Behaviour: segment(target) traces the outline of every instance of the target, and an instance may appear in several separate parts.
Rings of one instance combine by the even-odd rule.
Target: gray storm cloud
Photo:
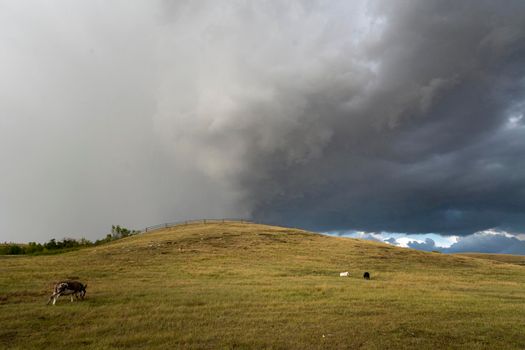
[[[113,223],[135,226],[194,217],[250,215],[260,221],[324,230],[353,229],[368,231],[429,232],[464,235],[492,227],[522,233],[525,220],[520,211],[525,205],[525,126],[524,122],[525,2],[506,0],[504,5],[489,1],[252,1],[96,2],[67,1],[51,3],[3,1],[0,13],[0,156],[2,160],[0,211],[0,239],[39,239],[70,234],[96,237]]]
[[[182,151],[197,149],[196,159],[212,175],[231,179],[243,192],[246,205],[254,217],[262,221],[293,224],[318,229],[337,229],[346,228],[465,234],[489,227],[522,228],[523,186],[525,179],[521,154],[525,146],[521,116],[523,112],[524,4],[516,1],[501,6],[491,2],[467,1],[459,2],[373,1],[350,4],[333,2],[285,3],[288,5],[242,3],[235,6],[181,6],[175,11],[180,15],[165,28],[169,33],[188,30],[183,40],[169,34],[163,46],[185,67],[167,78],[175,91],[186,76],[199,77],[179,96],[170,93],[164,98],[169,102],[159,111]],[[174,120],[187,120],[191,130],[170,128]],[[189,108],[174,112],[181,104]]]

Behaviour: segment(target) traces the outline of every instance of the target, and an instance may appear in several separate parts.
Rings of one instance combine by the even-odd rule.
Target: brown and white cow
[[[53,293],[49,299],[47,303],[48,305],[53,299],[53,306],[61,295],[70,295],[71,299],[71,302],[73,302],[73,295],[77,299],[84,299],[86,292],[87,284],[85,285],[80,282],[72,280],[68,280],[64,281],[61,281],[55,284]]]

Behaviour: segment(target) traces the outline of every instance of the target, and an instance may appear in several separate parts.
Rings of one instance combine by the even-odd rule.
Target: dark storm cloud
[[[248,135],[241,180],[255,217],[265,221],[296,224],[316,229],[352,228],[370,231],[427,232],[466,234],[490,227],[522,230],[525,220],[521,212],[525,204],[525,161],[522,155],[525,148],[525,131],[520,117],[523,113],[525,44],[525,3],[518,1],[505,2],[505,6],[492,2],[466,1],[389,1],[370,4],[368,14],[379,22],[377,32],[354,44],[330,46],[331,42],[351,40],[343,35],[319,39],[323,44],[307,58],[319,64],[319,77],[300,67],[286,67],[271,82],[272,98],[262,103],[245,103],[240,114],[252,116],[250,127],[241,130]],[[266,136],[272,139],[271,145],[261,144]],[[328,57],[323,56],[325,47],[330,47]]]
[[[112,223],[134,227],[195,217],[251,216],[257,220],[322,230],[350,230],[458,234],[463,235],[491,227],[522,233],[525,221],[520,211],[525,206],[525,126],[524,122],[525,3],[521,1],[235,1],[180,1],[58,1],[46,4],[36,1],[4,1],[0,3],[0,156],[3,166],[0,178],[0,240],[42,240],[66,235],[100,237]]]

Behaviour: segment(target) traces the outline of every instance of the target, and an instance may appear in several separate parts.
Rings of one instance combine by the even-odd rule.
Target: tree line
[[[61,240],[56,240],[54,237],[45,243],[30,242],[27,244],[5,243],[0,245],[0,255],[47,254],[52,254],[99,245],[134,235],[140,232],[136,230],[130,230],[119,225],[113,225],[110,234],[107,234],[105,238],[96,240],[94,242],[84,238],[78,239],[68,238],[64,238]]]

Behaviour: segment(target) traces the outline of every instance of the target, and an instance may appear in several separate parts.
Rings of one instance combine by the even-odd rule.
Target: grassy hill
[[[497,254],[477,253],[462,253],[457,255],[463,256],[481,259],[486,259],[496,261],[507,264],[514,264],[522,266],[525,266],[525,256],[518,255],[502,254]]]
[[[13,349],[75,348],[96,349],[127,348],[159,349],[176,348],[238,349],[264,348],[277,349],[411,349],[461,348],[492,349],[525,349],[525,267],[487,259],[423,252],[355,239],[328,237],[299,230],[259,225],[229,222],[181,226],[123,239],[106,245],[53,256],[0,256],[0,348]],[[76,277],[88,284],[86,301],[71,303],[66,296],[54,306],[45,305],[55,280]],[[363,271],[370,271],[372,279],[367,281],[362,278]],[[350,271],[350,278],[338,277],[341,271]]]

